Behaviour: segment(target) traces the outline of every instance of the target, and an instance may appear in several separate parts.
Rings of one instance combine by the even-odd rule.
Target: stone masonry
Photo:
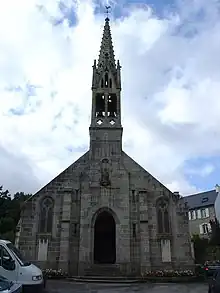
[[[179,195],[170,191],[126,154],[122,149],[121,100],[121,67],[119,62],[115,62],[109,22],[106,17],[98,62],[93,64],[92,101],[92,107],[90,131],[90,146],[88,151],[75,162],[29,199],[24,206],[19,224],[20,228],[16,241],[27,258],[43,268],[63,269],[73,275],[84,275],[99,265],[94,263],[95,230],[97,219],[103,212],[107,213],[114,219],[115,227],[115,248],[115,262],[107,265],[117,268],[117,273],[125,275],[139,275],[146,270],[180,268],[192,269],[193,265],[188,220],[188,209]]]

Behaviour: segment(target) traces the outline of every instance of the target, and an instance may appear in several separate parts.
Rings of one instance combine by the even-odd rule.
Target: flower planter
[[[193,271],[189,270],[157,270],[155,271],[147,271],[142,274],[142,277],[143,281],[154,282],[181,282],[185,283],[194,282],[200,282],[204,280],[204,275],[195,274]]]
[[[147,282],[164,283],[182,283],[199,282],[204,281],[204,279],[203,277],[195,276],[161,276],[163,277],[155,276],[145,276],[147,277],[143,277],[142,280]]]
[[[67,273],[62,271],[63,270],[59,270],[45,269],[47,270],[43,270],[43,274],[45,279],[54,279],[56,280],[65,279],[69,276],[68,275]]]
[[[145,282],[164,283],[181,283],[200,282],[205,281],[204,275],[200,275],[196,274],[196,275],[191,271],[187,270],[183,271],[177,271],[167,270],[161,271],[157,270],[159,271],[146,271],[139,279],[137,276],[137,280],[141,282]],[[44,277],[46,279],[58,280],[65,279],[68,277],[68,273],[61,271],[63,270],[56,270],[48,269],[43,271]]]

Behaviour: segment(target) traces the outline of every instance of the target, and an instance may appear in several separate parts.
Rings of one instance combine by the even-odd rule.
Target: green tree
[[[193,235],[192,240],[192,241],[194,245],[195,260],[197,264],[201,264],[205,262],[206,260],[206,252],[209,246],[209,240],[204,238],[200,238],[200,236],[198,235]]]
[[[1,187],[0,185],[0,238],[7,239],[13,241],[15,237],[16,227],[20,218],[21,208],[22,204],[32,195],[30,194],[26,194],[22,192],[19,192],[15,193],[13,199],[11,196],[8,190],[4,190],[2,185]]]
[[[14,194],[14,199],[13,197],[11,208],[11,212],[13,216],[14,221],[16,225],[16,227],[20,218],[21,208],[23,204],[31,195],[32,194],[26,194],[23,192],[18,192]]]
[[[14,225],[15,224],[13,219],[11,216],[11,204],[12,204],[11,200],[11,196],[8,190],[3,191],[3,186],[0,186],[0,234],[2,234],[6,232],[11,230]]]
[[[210,223],[212,231],[210,242],[211,245],[215,245],[220,246],[220,225],[217,219],[215,217],[215,219],[210,221]]]

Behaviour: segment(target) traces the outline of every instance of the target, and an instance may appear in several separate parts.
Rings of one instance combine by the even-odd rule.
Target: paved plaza
[[[82,293],[130,293],[138,292],[145,293],[203,293],[208,293],[208,288],[207,284],[200,283],[186,284],[142,284],[144,283],[138,284],[105,284],[83,283],[76,283],[64,281],[48,281],[46,293],[75,293],[73,292]]]

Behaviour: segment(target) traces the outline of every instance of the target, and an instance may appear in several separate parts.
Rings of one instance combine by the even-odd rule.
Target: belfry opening
[[[116,261],[116,225],[115,221],[113,217],[109,212],[105,211],[103,211],[98,215],[95,223],[94,232],[94,263],[99,264],[114,264]]]

